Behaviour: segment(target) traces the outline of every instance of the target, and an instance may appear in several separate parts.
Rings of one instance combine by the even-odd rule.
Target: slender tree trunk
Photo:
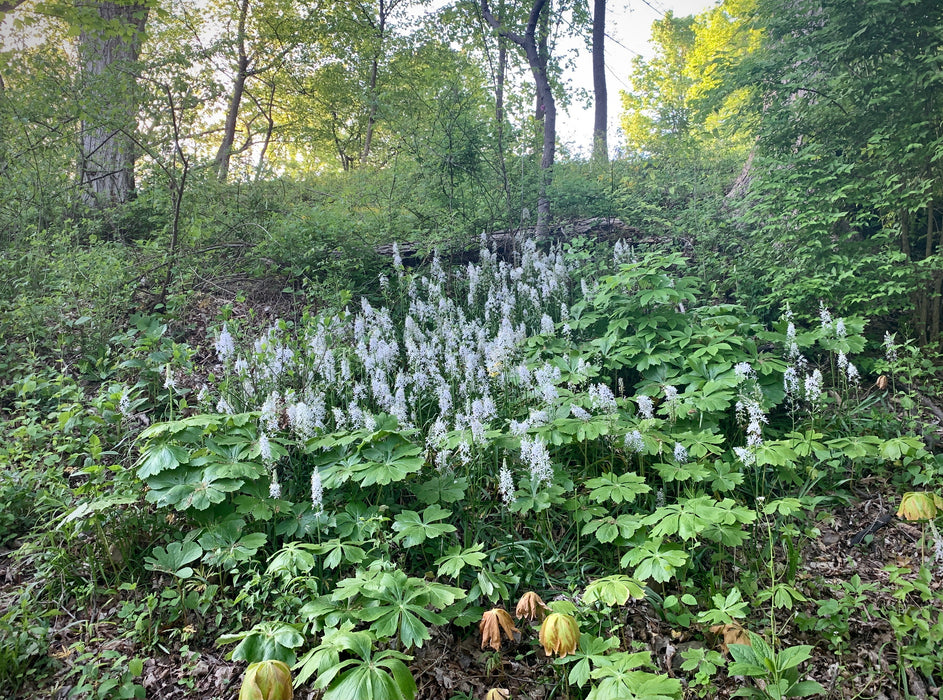
[[[933,251],[934,229],[934,201],[931,199],[927,206],[927,221],[926,232],[925,253],[925,257],[928,258],[932,255]]]
[[[369,107],[363,148],[360,158],[361,165],[366,163],[371,150],[378,106],[377,88],[378,84],[379,60],[382,49],[388,9],[384,0],[380,0],[380,7],[377,34],[378,46],[372,60],[368,88]]]
[[[264,168],[265,157],[273,135],[275,122],[273,115],[274,100],[276,88],[276,84],[273,80],[269,86],[269,91],[267,108],[264,112],[264,117],[266,121],[266,128],[265,135],[259,155],[256,167],[255,180],[260,181]]]
[[[378,105],[376,93],[378,74],[378,58],[374,58],[372,62],[368,90],[369,106],[363,148],[360,158],[361,165],[366,163],[371,151],[377,110]]]
[[[139,57],[148,11],[147,6],[121,4],[105,1],[92,6],[104,25],[80,33],[79,52],[84,91],[84,106],[81,127],[81,144],[79,174],[84,203],[95,209],[102,209],[128,201],[133,196],[136,150],[133,138],[137,128],[138,99],[134,64]]]
[[[905,209],[900,212],[900,231],[901,249],[905,257],[909,261],[911,258],[910,231],[910,214],[909,210]]]
[[[548,74],[546,46],[546,32],[542,33],[540,44],[538,46],[537,31],[538,23],[547,21],[545,16],[549,0],[534,0],[523,37],[510,31],[491,13],[487,0],[480,0],[482,13],[489,25],[500,34],[524,49],[534,79],[537,94],[538,116],[543,120],[543,144],[541,162],[541,176],[539,181],[536,234],[543,237],[549,232],[550,212],[550,202],[547,195],[548,187],[551,182],[555,155],[556,121],[556,107]]]
[[[507,170],[504,137],[505,112],[504,103],[504,92],[507,68],[507,48],[505,36],[498,36],[498,69],[496,79],[496,114],[498,163],[508,212],[510,215],[512,208],[512,201],[509,181]]]
[[[249,61],[245,44],[245,29],[249,6],[249,0],[241,0],[240,11],[237,32],[237,68],[233,86],[233,90],[227,112],[222,141],[214,160],[217,176],[220,182],[225,182],[228,177],[236,130],[241,103],[245,90],[245,86],[249,73]]]
[[[607,133],[608,128],[607,89],[605,70],[605,58],[604,54],[606,15],[606,0],[594,0],[593,32],[592,39],[592,62],[593,68],[595,112],[593,138],[592,163],[598,167],[607,168],[609,163]]]

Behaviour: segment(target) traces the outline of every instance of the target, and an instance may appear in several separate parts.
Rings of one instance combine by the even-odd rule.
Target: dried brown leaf
[[[540,597],[534,592],[530,591],[525,593],[517,604],[515,614],[517,618],[524,618],[530,621],[537,619],[541,619],[546,615],[547,607]]]
[[[514,634],[519,632],[514,626],[512,618],[506,610],[497,607],[484,613],[479,625],[481,636],[481,649],[489,646],[496,651],[500,650],[502,634],[509,640],[514,640]]]
[[[738,644],[751,645],[747,631],[743,626],[736,622],[729,624],[722,624],[714,625],[709,628],[710,632],[723,638],[721,643],[721,647],[724,653],[728,653],[728,644]]]

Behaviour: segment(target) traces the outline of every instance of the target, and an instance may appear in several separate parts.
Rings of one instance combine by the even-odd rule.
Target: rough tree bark
[[[541,176],[539,181],[536,231],[538,236],[545,236],[549,230],[550,216],[550,204],[547,194],[548,187],[551,182],[555,155],[556,119],[556,107],[549,79],[547,54],[538,43],[537,36],[538,23],[549,7],[548,0],[534,0],[523,35],[512,32],[497,18],[492,14],[487,0],[480,0],[482,13],[488,24],[502,36],[521,47],[524,51],[534,78],[537,95],[538,114],[543,120],[543,145],[541,163]]]
[[[79,171],[84,203],[93,208],[101,209],[125,202],[133,195],[136,151],[134,137],[137,127],[137,85],[133,66],[139,55],[149,8],[141,4],[122,4],[106,1],[90,5],[101,22],[79,34],[79,52],[85,97],[81,133],[81,149]]]
[[[592,57],[595,107],[592,156],[592,162],[597,166],[607,167],[609,162],[607,134],[608,126],[607,91],[604,50],[605,40],[606,10],[606,0],[594,0],[593,30],[592,39]]]

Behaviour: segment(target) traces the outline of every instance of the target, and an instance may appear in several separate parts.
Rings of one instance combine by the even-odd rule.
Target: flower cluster
[[[515,265],[484,247],[477,262],[449,277],[436,259],[425,276],[409,276],[394,249],[394,278],[385,280],[384,287],[403,301],[397,319],[389,308],[374,306],[364,297],[356,310],[305,318],[296,328],[278,321],[244,347],[235,339],[232,319],[217,332],[214,343],[221,382],[207,390],[206,403],[221,413],[259,412],[260,450],[272,439],[292,438],[304,443],[319,435],[338,430],[372,429],[381,413],[395,417],[402,428],[428,430],[427,445],[440,469],[471,461],[471,446],[484,444],[500,413],[495,396],[515,405],[540,404],[552,409],[559,400],[560,368],[547,364],[529,368],[524,360],[523,340],[538,333],[553,335],[560,326],[565,334],[571,275],[559,248],[543,254],[533,242],[526,242]],[[531,452],[521,455],[536,481],[549,482],[552,477],[545,445],[532,443]],[[597,385],[589,398],[594,410],[612,412],[616,401],[608,387]],[[527,418],[509,427],[522,435],[546,419],[546,413],[532,411]],[[312,501],[321,493],[320,483],[312,483]],[[174,385],[170,366],[166,373],[168,389]],[[277,480],[274,464],[270,468],[275,492]],[[458,448],[450,435],[461,434]],[[559,308],[559,320],[547,312]],[[465,294],[453,293],[464,286]]]

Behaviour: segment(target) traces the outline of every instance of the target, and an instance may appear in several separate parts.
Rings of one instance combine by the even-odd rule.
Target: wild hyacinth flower
[[[855,365],[849,362],[846,371],[846,375],[849,383],[855,385],[859,383],[860,379],[860,375]]]
[[[652,398],[646,395],[639,395],[636,399],[639,411],[645,419],[653,419],[654,415],[653,410],[654,408]]]
[[[277,392],[272,392],[267,397],[260,410],[260,424],[266,429],[272,432],[277,432],[279,425],[279,408],[280,397]]]
[[[831,314],[827,307],[825,306],[823,301],[820,301],[819,310],[820,323],[823,330],[831,331],[833,323]]]
[[[783,377],[784,389],[787,396],[794,400],[798,399],[801,384],[798,373],[794,367],[790,366],[785,369]]]
[[[685,464],[688,460],[688,453],[686,449],[680,442],[676,442],[673,451],[673,456],[675,460],[680,464]]]
[[[277,472],[273,469],[270,476],[269,496],[273,499],[280,499],[282,495],[282,489],[277,476]]]
[[[225,323],[215,342],[215,349],[219,359],[222,364],[227,364],[230,359],[235,355],[235,344],[232,336],[228,330],[227,326]]]
[[[558,391],[554,381],[558,381],[561,375],[560,369],[549,364],[545,363],[541,368],[534,370],[533,375],[534,381],[537,385],[536,390],[542,397],[545,403],[549,405],[554,403],[558,396]]]
[[[165,365],[164,373],[165,377],[163,387],[168,390],[173,391],[176,387],[175,379],[171,365],[169,363]]]
[[[553,472],[548,449],[540,437],[529,438],[521,437],[521,453],[522,461],[528,465],[532,481],[537,487],[541,484],[551,485],[553,477]]]
[[[734,447],[733,450],[736,455],[745,466],[751,466],[756,463],[756,455],[754,450],[744,447]]]
[[[505,506],[509,506],[516,501],[514,480],[511,472],[505,459],[499,472],[499,484],[498,489]]]
[[[837,339],[843,339],[847,336],[847,331],[844,320],[843,318],[840,318],[835,321],[834,328],[835,335]]]
[[[754,370],[749,362],[744,361],[736,364],[734,368],[735,375],[740,382],[755,376]]]
[[[804,382],[805,396],[807,402],[814,408],[818,405],[822,398],[823,392],[823,378],[821,372],[816,368],[812,373],[807,374]]]
[[[314,467],[310,481],[310,492],[313,511],[317,514],[323,513],[323,487],[318,467]]]
[[[895,344],[895,334],[886,331],[884,337],[883,344],[885,351],[885,356],[887,361],[892,363],[897,361],[898,357],[897,348]]]
[[[222,396],[217,403],[215,409],[217,413],[222,414],[227,414],[231,415],[235,412],[232,407],[227,400]]]
[[[634,430],[625,436],[624,445],[631,451],[638,454],[643,452],[645,448],[643,437],[639,430]]]
[[[131,410],[131,405],[128,387],[124,386],[118,401],[118,407],[120,414],[126,418],[130,416]]]
[[[540,325],[540,334],[549,336],[553,336],[555,331],[555,324],[553,319],[546,313],[541,316]]]
[[[588,421],[593,417],[590,413],[580,406],[576,404],[570,404],[569,411],[572,416],[579,420]]]
[[[838,368],[844,372],[847,368],[849,363],[847,357],[843,351],[839,351],[837,358],[837,364]]]
[[[265,432],[260,432],[258,438],[258,444],[261,458],[265,464],[272,464],[274,461],[270,440]]]
[[[608,414],[616,411],[617,407],[615,396],[607,385],[600,383],[592,385],[589,389],[589,393],[591,404],[594,408]]]

